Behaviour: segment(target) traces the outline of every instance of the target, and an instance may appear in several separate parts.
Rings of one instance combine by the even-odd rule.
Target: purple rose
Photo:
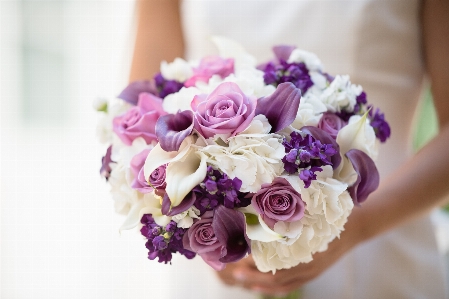
[[[270,184],[263,184],[258,192],[253,195],[252,200],[252,205],[259,214],[261,214],[264,221],[269,227],[273,229],[275,224],[279,221],[291,222],[300,220],[304,215],[305,204],[302,200],[301,196],[290,184],[286,179],[278,177]]]
[[[195,86],[196,82],[208,82],[210,78],[214,75],[219,75],[222,79],[228,76],[234,72],[234,60],[230,58],[231,59],[225,59],[218,56],[209,56],[202,59],[198,67],[193,69],[194,75],[183,84],[187,87]]]
[[[194,125],[196,130],[206,138],[212,137],[217,134],[223,134],[222,138],[226,139],[239,133],[246,129],[254,117],[257,100],[255,97],[247,97],[236,84],[232,82],[221,83],[210,95],[197,95],[193,100],[194,110],[196,110],[194,117]]]
[[[341,128],[347,125],[347,123],[334,113],[324,113],[319,123],[318,124],[318,128],[319,128],[328,133],[332,138],[336,139],[338,133]]]
[[[196,221],[188,230],[186,234],[184,234],[183,241],[183,245],[185,249],[198,253],[206,263],[216,270],[222,270],[226,265],[218,260],[222,257],[222,252],[223,244],[218,239],[212,226],[213,218],[213,211],[208,211],[200,217],[202,218]]]
[[[167,114],[162,107],[162,99],[148,93],[140,93],[137,106],[133,107],[125,113],[114,118],[113,123],[113,130],[126,145],[131,145],[134,139],[140,137],[144,138],[147,144],[149,144],[153,141],[158,141],[155,132],[155,126],[156,122],[160,116]]]
[[[132,158],[130,165],[131,165],[131,170],[134,176],[134,178],[130,186],[142,193],[148,193],[154,190],[152,189],[164,190],[166,186],[165,179],[165,173],[166,165],[163,165],[154,170],[151,174],[149,178],[150,185],[147,181],[144,175],[144,166],[146,158],[151,150],[147,148]]]

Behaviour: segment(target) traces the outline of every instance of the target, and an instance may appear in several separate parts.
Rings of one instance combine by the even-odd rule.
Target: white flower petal
[[[262,219],[260,215],[258,217],[259,222],[258,224],[246,225],[246,231],[247,237],[251,240],[253,240],[265,242],[270,242],[278,240],[283,239],[283,236],[275,232],[268,227]]]
[[[178,206],[185,197],[193,188],[204,180],[207,170],[207,166],[206,162],[207,156],[203,153],[190,150],[182,160],[173,162],[173,161],[167,166],[166,173],[166,181],[167,185],[166,190],[167,194],[171,200],[172,206]]]

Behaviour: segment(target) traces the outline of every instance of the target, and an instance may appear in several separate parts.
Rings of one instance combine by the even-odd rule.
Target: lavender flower
[[[200,210],[200,215],[203,215],[206,211],[213,210],[219,205],[223,205],[228,208],[232,209],[236,207],[244,207],[250,205],[250,199],[246,198],[244,193],[239,192],[242,182],[239,178],[230,179],[226,174],[214,169],[210,166],[208,166],[207,173],[205,179],[196,187],[192,191],[196,193],[196,200],[194,204],[196,208]]]
[[[276,87],[280,84],[285,82],[289,82],[293,83],[296,87],[300,89],[302,94],[305,94],[306,92],[313,84],[309,74],[309,71],[304,63],[288,63],[284,60],[280,59],[280,63],[276,64],[272,62],[267,63],[262,71],[264,71],[264,83],[273,85]]]
[[[166,97],[167,95],[178,92],[184,85],[181,83],[175,80],[168,80],[163,77],[161,73],[159,73],[154,76],[154,80],[156,85],[157,91],[157,95],[162,99]]]
[[[167,264],[172,258],[172,253],[178,252],[190,259],[194,257],[195,253],[184,248],[182,241],[182,239],[187,229],[178,228],[176,223],[173,220],[164,227],[158,225],[154,220],[151,214],[144,214],[141,220],[143,226],[141,229],[141,234],[148,239],[146,246],[149,251],[148,258],[153,261],[158,256],[158,262]]]
[[[293,174],[299,171],[299,178],[304,181],[306,188],[310,186],[311,181],[316,179],[315,172],[323,170],[319,166],[328,165],[333,165],[330,158],[338,152],[332,144],[322,144],[320,140],[317,140],[309,134],[302,135],[296,132],[292,132],[290,141],[284,139],[283,146],[284,144],[286,154],[282,160],[284,164],[284,168],[288,173]]]

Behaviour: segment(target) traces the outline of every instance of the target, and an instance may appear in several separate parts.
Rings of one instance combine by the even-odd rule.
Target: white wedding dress
[[[378,161],[381,176],[385,177],[407,159],[412,153],[410,146],[410,133],[416,107],[421,93],[424,71],[421,57],[418,15],[419,3],[415,0],[392,0],[322,1],[316,0],[304,1],[220,0],[214,1],[184,0],[182,10],[188,59],[216,53],[215,49],[208,39],[212,35],[226,36],[239,42],[262,62],[272,58],[271,46],[279,44],[289,44],[316,53],[330,74],[349,74],[353,83],[362,85],[368,96],[368,101],[383,111],[392,129],[392,136],[382,148]],[[428,216],[406,224],[358,247],[343,258],[317,279],[304,287],[304,298],[447,298],[442,258],[438,252],[433,229]],[[255,298],[255,295],[237,288],[230,288],[220,283],[211,269],[198,257],[191,262],[179,256],[174,259],[170,270],[173,286],[170,290],[170,298]]]

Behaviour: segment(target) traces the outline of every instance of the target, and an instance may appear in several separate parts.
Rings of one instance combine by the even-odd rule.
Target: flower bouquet
[[[377,155],[379,142],[384,142],[390,136],[390,129],[381,112],[367,104],[367,96],[360,86],[352,84],[348,76],[333,76],[324,72],[320,61],[314,54],[289,46],[275,46],[273,60],[260,65],[239,44],[221,37],[213,37],[221,55],[205,57],[199,61],[188,61],[178,58],[171,63],[161,62],[161,72],[150,81],[132,82],[116,99],[97,104],[97,109],[103,113],[98,129],[101,140],[109,146],[103,159],[101,173],[110,184],[116,210],[127,215],[121,229],[139,228],[146,241],[149,259],[169,263],[176,252],[190,259],[198,255],[215,270],[221,270],[229,263],[237,261],[251,253],[259,270],[265,272],[288,268],[311,261],[314,253],[326,250],[328,243],[340,235],[354,206],[361,204],[379,185],[379,175],[374,162]]]

